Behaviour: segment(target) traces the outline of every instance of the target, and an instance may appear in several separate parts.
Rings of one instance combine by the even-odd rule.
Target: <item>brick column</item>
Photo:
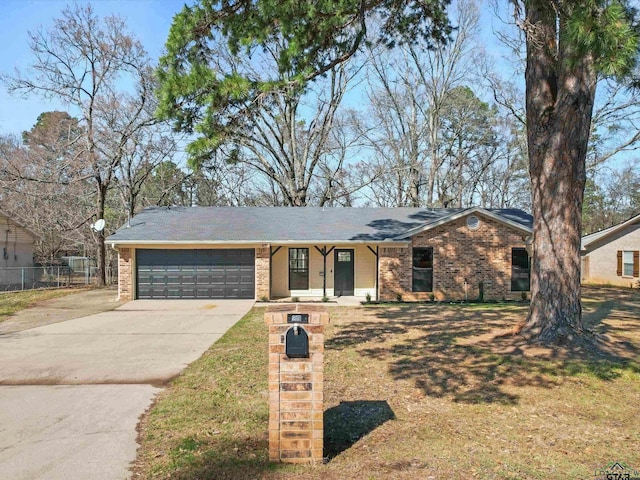
[[[270,274],[271,252],[270,245],[264,245],[260,248],[256,248],[255,269],[256,267],[256,299],[260,300],[260,299],[265,298],[270,299]]]
[[[323,457],[323,412],[324,408],[323,395],[324,365],[324,327],[329,321],[329,315],[324,307],[298,305],[290,306],[270,307],[265,314],[265,321],[269,328],[269,460],[291,463],[304,463],[321,461]],[[305,313],[309,315],[309,324],[298,324],[307,332],[309,339],[309,358],[288,358],[285,352],[285,342],[286,332],[294,325],[286,322],[288,313]]]
[[[128,301],[133,300],[132,273],[131,248],[118,248],[118,299],[121,301]]]

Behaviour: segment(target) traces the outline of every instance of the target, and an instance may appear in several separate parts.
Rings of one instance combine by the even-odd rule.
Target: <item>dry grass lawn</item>
[[[594,479],[594,471],[615,460],[640,469],[640,292],[627,290],[585,288],[584,306],[586,325],[599,336],[602,353],[530,347],[509,333],[526,314],[526,305],[513,304],[444,305],[414,304],[330,309],[331,323],[327,330],[325,388],[325,455],[330,458],[326,465],[292,466],[267,463],[267,342],[262,310],[257,308],[162,393],[140,426],[141,447],[135,468],[136,478],[209,479],[559,479]]]
[[[14,291],[4,292],[0,292],[0,322],[17,312],[35,305],[43,301],[61,297],[76,293],[82,289],[38,289],[36,290]]]

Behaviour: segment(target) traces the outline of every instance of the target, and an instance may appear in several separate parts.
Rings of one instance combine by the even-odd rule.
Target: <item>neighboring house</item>
[[[250,207],[155,207],[144,210],[105,241],[119,251],[119,295],[122,300],[142,298],[242,298],[271,299],[291,297],[353,296],[384,300],[477,299],[482,288],[484,299],[520,298],[529,288],[529,259],[526,248],[528,238],[531,234],[532,218],[521,210],[388,208]]]
[[[619,224],[604,230],[582,237],[582,253],[581,276],[582,282],[587,283],[640,287],[640,214]]]
[[[19,267],[33,267],[34,263],[34,242],[39,236],[14,220],[8,215],[0,212],[0,288],[5,288],[12,285],[20,284],[25,275]]]

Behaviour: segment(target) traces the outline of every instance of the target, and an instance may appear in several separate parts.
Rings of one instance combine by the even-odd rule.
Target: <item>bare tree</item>
[[[369,96],[371,107],[361,125],[361,132],[367,136],[371,149],[376,157],[373,161],[369,170],[375,174],[386,164],[386,174],[376,183],[374,196],[379,196],[381,190],[387,190],[387,199],[378,198],[377,203],[382,204],[421,206],[433,206],[438,204],[435,193],[445,160],[442,156],[442,112],[448,97],[455,87],[465,84],[470,80],[473,66],[472,59],[479,16],[476,4],[470,0],[459,1],[454,13],[457,29],[451,42],[431,48],[417,44],[403,45],[391,51],[377,49],[370,51],[369,86]]]
[[[21,223],[40,235],[40,239],[35,242],[35,256],[37,261],[50,264],[61,254],[83,252],[82,245],[91,238],[88,228],[81,228],[91,216],[93,192],[88,181],[90,173],[77,154],[79,147],[77,140],[81,133],[76,119],[63,112],[47,112],[40,115],[37,122],[31,130],[23,133],[24,145],[16,138],[4,138],[0,140],[0,180],[2,207]],[[76,199],[72,204],[70,198]]]
[[[91,172],[96,194],[95,217],[104,218],[107,195],[116,170],[122,159],[123,148],[134,124],[139,122],[151,93],[146,88],[147,83],[144,79],[149,72],[149,60],[140,42],[127,32],[125,21],[116,15],[99,19],[90,6],[76,6],[64,9],[61,17],[54,20],[53,28],[47,31],[42,29],[30,34],[30,47],[33,60],[30,70],[23,72],[17,71],[13,77],[4,77],[10,91],[28,95],[34,93],[47,98],[55,98],[67,103],[81,120],[83,149],[81,154]],[[98,285],[105,285],[105,232],[98,232],[95,236],[98,266]],[[121,112],[112,110],[120,106],[124,97],[137,101],[136,105],[120,125],[112,117]],[[128,92],[123,85],[136,85],[137,91]]]

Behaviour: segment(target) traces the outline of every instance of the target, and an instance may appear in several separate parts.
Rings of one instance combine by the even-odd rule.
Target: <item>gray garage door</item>
[[[166,298],[171,299],[184,298],[235,298],[252,299],[255,295],[255,266],[253,249],[200,249],[192,250],[140,249],[136,252],[137,278],[137,299]]]

